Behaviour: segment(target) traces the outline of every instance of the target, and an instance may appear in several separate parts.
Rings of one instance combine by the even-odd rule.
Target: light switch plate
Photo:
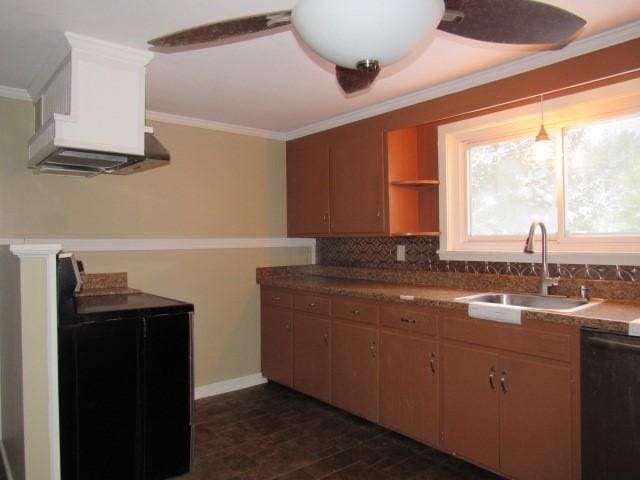
[[[396,252],[396,257],[397,261],[405,262],[406,258],[406,246],[404,245],[397,245]]]

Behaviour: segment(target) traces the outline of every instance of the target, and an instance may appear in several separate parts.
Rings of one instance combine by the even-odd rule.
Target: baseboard
[[[4,442],[0,441],[0,452],[2,459],[2,460],[6,474],[8,480],[14,480],[14,478],[11,470],[9,464],[7,454],[5,448]]]
[[[196,400],[238,390],[263,384],[267,382],[267,379],[262,376],[260,373],[250,375],[231,379],[206,385],[200,386],[195,388],[195,398]]]

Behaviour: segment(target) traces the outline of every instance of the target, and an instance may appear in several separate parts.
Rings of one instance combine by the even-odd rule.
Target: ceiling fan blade
[[[585,20],[567,11],[552,5],[532,0],[445,0],[446,12],[437,29],[464,37],[489,42],[511,44],[559,44],[568,43],[577,32],[586,24]]]
[[[367,88],[371,85],[378,75],[381,69],[369,70],[352,69],[336,65],[335,69],[337,81],[344,92],[348,94],[356,92]]]
[[[233,37],[254,33],[289,24],[291,21],[291,11],[287,10],[237,18],[203,25],[184,30],[150,40],[148,43],[156,47],[172,47],[187,46],[227,39]]]

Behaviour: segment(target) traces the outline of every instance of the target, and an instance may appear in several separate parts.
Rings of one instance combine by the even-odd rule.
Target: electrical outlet
[[[397,261],[405,262],[406,258],[406,249],[405,245],[397,245],[396,252],[396,257]]]

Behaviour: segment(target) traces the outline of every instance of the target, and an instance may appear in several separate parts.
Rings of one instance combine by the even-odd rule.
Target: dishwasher
[[[640,337],[583,329],[581,335],[581,367],[582,479],[587,480],[623,480],[640,478]]]

